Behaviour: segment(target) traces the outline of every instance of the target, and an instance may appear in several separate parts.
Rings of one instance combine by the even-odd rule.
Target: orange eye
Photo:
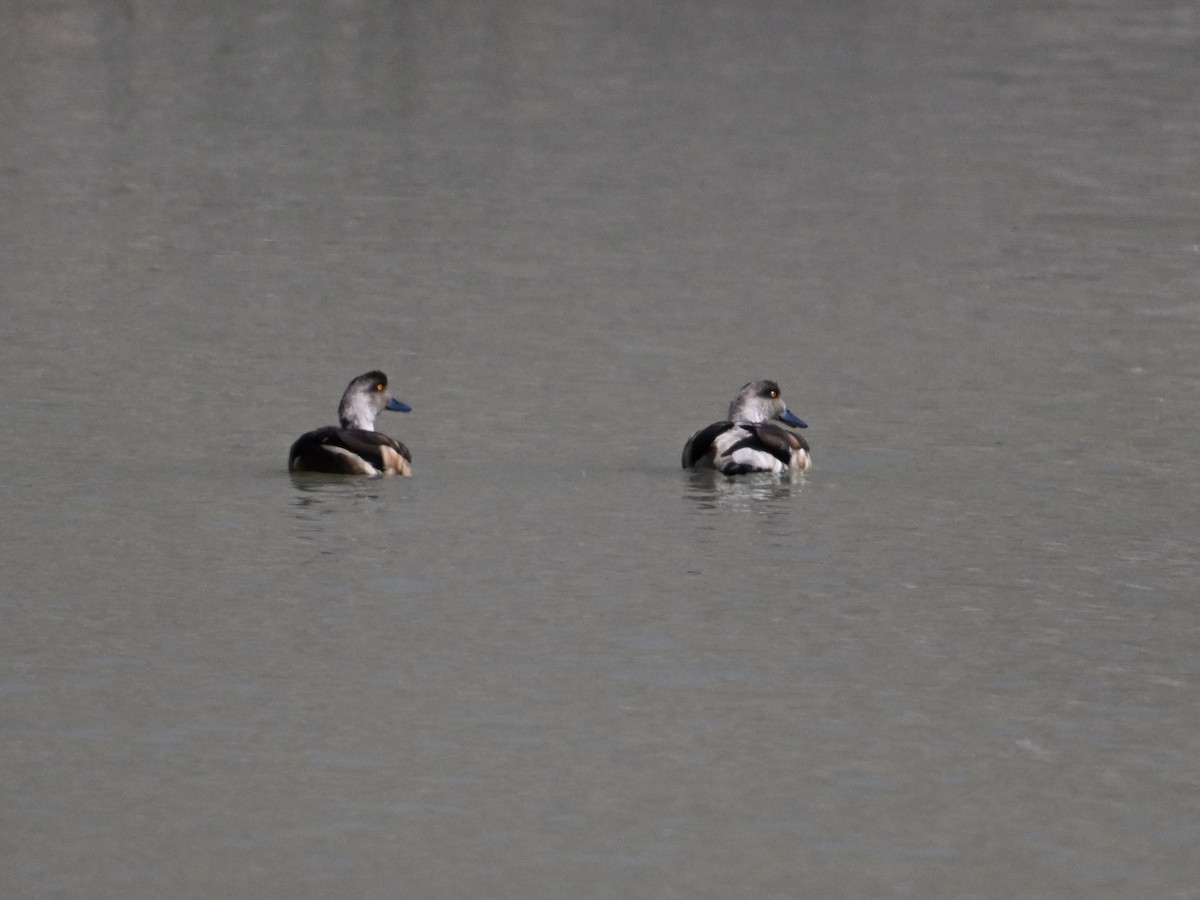
[[[774,399],[777,398],[777,391],[773,390],[769,391],[770,398]]]
[[[380,383],[375,386],[375,391],[379,392],[383,391],[385,386],[381,383]]]

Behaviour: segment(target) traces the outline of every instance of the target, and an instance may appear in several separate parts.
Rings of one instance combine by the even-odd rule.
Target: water
[[[3,894],[15,897],[1200,897],[1200,842],[1197,403],[1199,13],[1188,3],[952,4],[316,3],[153,6],[72,0],[0,9],[0,283],[5,527],[0,542]],[[794,483],[678,470],[686,435],[720,416],[739,385],[760,376],[778,379],[793,410],[809,421],[816,468]],[[415,412],[379,422],[414,449],[413,479],[292,478],[286,449],[299,432],[330,422],[347,380],[379,366]]]

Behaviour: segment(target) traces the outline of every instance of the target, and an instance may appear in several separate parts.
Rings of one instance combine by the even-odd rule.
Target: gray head
[[[775,420],[800,428],[806,428],[807,424],[792,413],[783,401],[779,386],[775,381],[763,380],[749,383],[743,386],[729,407],[728,420],[735,422],[744,422],[757,424]]]
[[[339,406],[339,420],[342,428],[354,428],[371,431],[375,430],[375,419],[378,413],[386,409],[396,411],[407,412],[412,409],[409,405],[398,400],[389,392],[387,376],[381,371],[375,370],[354,378],[349,384],[344,393]]]

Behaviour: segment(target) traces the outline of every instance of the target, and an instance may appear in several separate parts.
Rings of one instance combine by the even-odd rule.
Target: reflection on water
[[[297,532],[298,537],[305,539],[325,530],[329,520],[338,520],[359,515],[364,511],[364,507],[378,504],[385,500],[398,502],[400,498],[394,492],[389,492],[380,484],[381,479],[356,476],[288,473],[296,492],[289,503],[296,519],[312,527]],[[377,507],[376,512],[384,511]]]
[[[807,472],[792,472],[776,475],[765,473],[729,477],[713,470],[696,469],[686,473],[686,488],[684,496],[695,504],[700,512],[731,511],[769,517],[773,514],[791,513],[795,510],[789,505],[798,501],[811,475]]]
[[[387,483],[384,477],[371,477],[352,475],[341,475],[318,473],[288,473],[294,487],[303,495],[295,497],[293,502],[300,505],[320,502],[322,497],[343,498],[347,496],[362,499],[377,500],[385,494],[380,485]]]

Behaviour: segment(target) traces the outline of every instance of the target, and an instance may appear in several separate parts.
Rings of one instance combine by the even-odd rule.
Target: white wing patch
[[[718,463],[723,459],[731,460],[734,464],[746,465],[763,472],[778,473],[782,472],[785,467],[783,463],[773,455],[767,452],[750,448],[740,448],[728,456],[720,457]]]

